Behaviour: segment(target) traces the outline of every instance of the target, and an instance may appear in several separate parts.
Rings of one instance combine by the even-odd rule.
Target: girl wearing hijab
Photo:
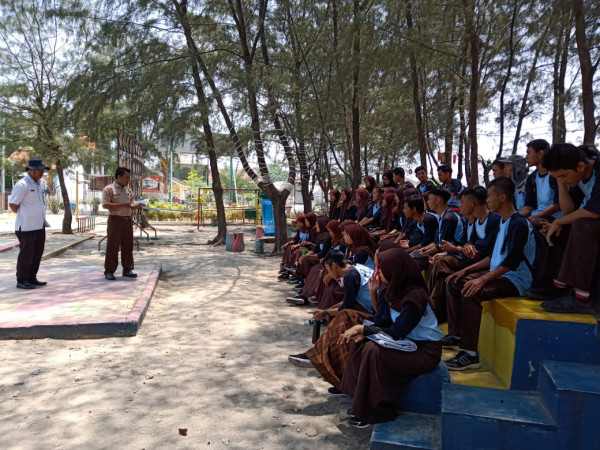
[[[353,197],[352,190],[348,189],[343,189],[341,193],[340,199],[341,207],[340,217],[340,221],[350,220],[355,221],[357,216],[357,206],[353,202]]]
[[[396,214],[398,209],[395,203],[396,193],[388,193],[383,195],[383,204],[381,218],[381,228],[385,233],[389,232],[393,229],[395,222]]]
[[[304,214],[299,214],[296,220],[298,228],[297,232],[293,240],[286,243],[282,245],[283,254],[282,261],[280,265],[280,269],[278,279],[283,280],[289,279],[289,275],[287,271],[284,267],[290,264],[290,257],[292,249],[292,246],[308,240],[308,230],[305,223],[306,215]]]
[[[389,313],[377,317],[377,321],[371,326],[360,324],[346,330],[340,337],[338,342],[342,345],[350,343],[349,354],[340,389],[344,393],[352,397],[352,416],[349,420],[350,425],[363,429],[370,424],[394,420],[396,413],[396,402],[409,382],[418,376],[435,369],[440,362],[442,353],[441,340],[442,334],[429,302],[429,298],[424,280],[413,259],[403,249],[392,249],[378,253],[377,258],[380,280],[387,285],[385,299],[389,306]],[[415,351],[403,351],[384,347],[364,338],[382,332],[395,340],[408,339],[414,342],[417,347]],[[381,305],[377,305],[378,312]]]
[[[351,264],[361,264],[373,269],[375,268],[374,258],[376,249],[376,243],[365,228],[356,224],[352,224],[345,227],[342,231],[346,246],[353,252]]]
[[[317,216],[312,212],[305,215],[301,214],[297,217],[298,229],[295,239],[281,246],[284,251],[279,278],[277,279],[284,280],[289,279],[289,272],[294,270],[294,265],[304,249],[312,248],[316,240],[316,224]]]
[[[382,187],[385,188],[396,188],[396,186],[393,179],[393,171],[387,171],[383,173],[382,180]]]
[[[380,187],[376,187],[372,193],[373,202],[369,206],[365,215],[363,219],[358,224],[369,229],[375,229],[379,228],[380,224],[382,208],[383,200],[383,191]]]
[[[368,192],[365,188],[358,188],[355,195],[355,203],[357,207],[357,216],[356,220],[360,222],[365,216],[368,208],[371,202],[371,198]]]
[[[325,217],[319,217],[317,220],[316,229],[317,231],[315,245],[312,250],[307,253],[303,254],[299,257],[297,267],[293,275],[300,280],[295,286],[301,290],[304,286],[304,280],[308,275],[312,267],[318,264],[322,258],[324,258],[331,248],[332,241],[329,232],[326,227],[329,221],[329,219]],[[289,299],[294,299],[297,297],[287,297],[286,301],[290,302]]]
[[[330,202],[329,205],[329,212],[328,216],[330,220],[339,220],[340,218],[342,207],[342,203],[340,200],[341,196],[341,192],[336,189],[332,189],[329,193]]]
[[[380,240],[385,240],[391,238],[395,238],[405,230],[410,221],[411,220],[406,218],[403,212],[403,205],[405,199],[414,195],[420,196],[419,190],[415,188],[410,188],[402,187],[395,190],[394,202],[396,207],[396,212],[393,226],[390,231],[384,234],[380,238]]]
[[[373,176],[366,176],[364,179],[365,184],[365,188],[369,193],[369,194],[372,198],[373,191],[377,186],[377,182]]]

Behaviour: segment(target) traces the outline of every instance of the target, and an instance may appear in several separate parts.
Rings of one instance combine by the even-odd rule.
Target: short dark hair
[[[438,174],[441,170],[441,172],[448,173],[452,174],[453,170],[451,166],[447,164],[443,164],[438,167]]]
[[[451,193],[448,189],[440,187],[434,187],[429,191],[429,195],[435,195],[442,198],[446,204],[450,199],[451,197]]]
[[[117,177],[122,176],[127,172],[128,173],[131,173],[130,169],[129,169],[125,167],[117,167],[116,171],[115,172],[115,178],[119,178]]]
[[[418,213],[422,213],[425,211],[425,207],[424,202],[422,197],[418,195],[412,195],[405,199],[404,203],[411,209],[416,209]]]
[[[597,148],[594,144],[585,144],[585,143],[581,145],[580,144],[579,148],[584,151],[584,152],[588,158],[589,159],[599,158],[600,157],[600,153]]]
[[[499,167],[502,170],[504,170],[506,164],[502,161],[498,159],[497,159],[495,160],[494,160],[490,166],[490,167],[495,165]]]
[[[490,182],[487,189],[491,189],[493,187],[499,191],[502,194],[506,195],[508,200],[512,203],[514,203],[515,195],[515,184],[510,178],[506,177],[498,177]]]
[[[542,162],[543,167],[548,171],[565,170],[575,170],[580,162],[587,162],[588,160],[586,153],[580,148],[568,143],[562,144],[555,144],[544,154]]]
[[[334,262],[335,263],[342,268],[347,266],[347,260],[345,254],[338,250],[330,250],[326,255],[322,264],[331,266]]]
[[[550,145],[546,140],[542,139],[536,139],[529,142],[528,142],[526,146],[529,147],[533,148],[536,152],[543,151],[547,151],[550,147]]]
[[[488,194],[486,189],[482,186],[478,186],[468,187],[463,190],[461,194],[460,193],[461,198],[465,196],[470,196],[474,198],[481,206],[486,204]]]
[[[424,166],[418,166],[415,170],[415,174],[416,174],[420,171],[422,170],[426,172],[427,173],[426,167]]]
[[[405,171],[402,167],[398,167],[393,169],[393,174],[402,178],[406,177],[405,176]]]

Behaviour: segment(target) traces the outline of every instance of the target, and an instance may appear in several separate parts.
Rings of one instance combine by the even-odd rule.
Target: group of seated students
[[[370,176],[354,193],[349,189],[330,191],[329,216],[299,215],[297,236],[286,244],[278,278],[294,283],[298,294],[285,299],[293,305],[314,305],[313,322],[326,325],[309,350],[287,357],[294,366],[315,368],[330,385],[329,395],[352,397],[349,424],[358,428],[395,419],[397,399],[412,379],[436,368],[441,360],[443,347],[455,348],[458,353],[444,362],[449,370],[477,369],[480,363],[477,350],[483,301],[523,296],[543,301],[540,306],[551,313],[597,313],[589,294],[599,283],[595,277],[600,256],[600,159],[594,147],[565,144],[549,145],[544,139],[528,142],[525,163],[536,170],[523,179],[523,161],[513,157],[493,162],[494,179],[486,186],[463,187],[447,165],[439,168],[440,186],[428,181],[425,167],[416,168],[417,186],[406,180],[403,168],[384,173],[382,186]],[[437,325],[448,321],[448,334],[444,336]]]

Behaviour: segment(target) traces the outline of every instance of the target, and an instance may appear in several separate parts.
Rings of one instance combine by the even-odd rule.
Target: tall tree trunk
[[[415,119],[417,135],[419,147],[420,162],[422,166],[427,167],[427,146],[421,109],[420,93],[417,62],[414,48],[411,47],[409,54],[413,99],[413,104],[415,112]],[[412,15],[412,5],[410,0],[406,0],[406,16],[408,32],[412,34],[414,29]]]
[[[350,157],[350,163],[352,170],[352,188],[357,189],[361,182],[360,145],[360,81],[361,59],[361,40],[362,14],[360,6],[360,0],[354,0],[353,23],[353,52],[352,56],[353,68],[352,93],[352,108],[351,112],[352,122],[352,141]]]
[[[469,148],[470,176],[468,176],[468,185],[473,186],[479,184],[478,175],[478,153],[477,130],[478,106],[478,94],[480,83],[479,65],[480,47],[481,42],[471,16],[471,18],[468,20],[470,33],[471,79],[470,83],[469,104],[469,140],[470,146]],[[475,10],[471,8],[471,14],[478,14]]]
[[[595,108],[593,86],[593,81],[595,68],[592,64],[586,33],[586,29],[583,0],[573,0],[573,10],[575,21],[575,34],[581,70],[582,92],[582,98],[584,122],[584,135],[583,142],[587,144],[595,144],[595,140],[597,128],[595,117]]]
[[[514,63],[515,46],[514,41],[515,23],[519,8],[519,0],[514,0],[511,18],[509,36],[509,51],[506,75],[504,78],[500,92],[500,103],[499,120],[500,132],[499,130],[500,137],[498,154],[501,155],[503,151],[504,143],[505,113],[504,108],[505,108],[504,99],[508,84],[511,76]]]
[[[56,169],[59,181],[64,208],[64,214],[62,226],[62,234],[73,234],[71,225],[72,223],[72,213],[70,205],[70,201],[64,177],[64,172],[61,159],[58,157],[55,161]]]
[[[569,48],[571,39],[572,19],[572,8],[566,5],[566,0],[558,0],[559,5],[554,7],[560,11],[559,20],[560,27],[557,33],[555,53],[553,69],[553,101],[552,124],[552,143],[564,143],[566,140],[566,127],[565,110],[566,100],[565,81],[568,64]]]

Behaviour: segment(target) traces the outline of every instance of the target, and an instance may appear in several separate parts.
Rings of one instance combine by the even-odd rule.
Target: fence
[[[226,220],[229,224],[233,222],[238,218],[236,212],[240,212],[242,224],[249,223],[259,224],[261,218],[260,195],[261,191],[258,189],[241,188],[237,189],[226,188],[222,190],[230,195],[223,195],[224,202],[230,201],[225,206],[226,216]],[[217,222],[216,217],[216,206],[210,204],[202,204],[203,197],[204,192],[208,193],[207,197],[214,195],[212,188],[198,188],[197,210],[198,216],[197,224],[198,230],[200,225],[204,225],[209,219],[211,224],[216,226]],[[231,202],[232,198],[236,200]],[[250,200],[247,196],[251,196]]]

